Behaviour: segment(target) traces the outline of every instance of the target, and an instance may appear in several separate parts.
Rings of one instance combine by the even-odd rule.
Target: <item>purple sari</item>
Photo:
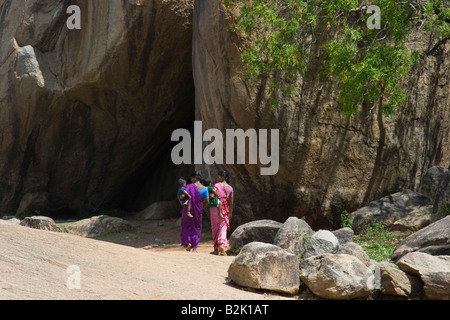
[[[202,228],[202,199],[199,190],[195,184],[191,183],[186,186],[186,190],[191,197],[190,202],[190,212],[193,218],[187,217],[187,206],[183,206],[181,212],[182,216],[181,223],[181,245],[186,247],[190,243],[194,249],[198,247],[198,242],[199,244]]]

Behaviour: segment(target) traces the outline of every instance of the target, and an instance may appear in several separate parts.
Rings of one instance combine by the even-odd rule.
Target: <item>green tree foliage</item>
[[[437,40],[450,38],[450,0],[430,1],[374,0],[370,1],[350,0],[323,1],[319,0],[222,0],[227,8],[239,12],[231,27],[233,31],[239,30],[249,35],[252,43],[248,49],[243,52],[242,59],[246,65],[248,76],[263,76],[276,75],[271,82],[271,98],[268,104],[274,109],[278,103],[277,95],[290,95],[295,89],[295,81],[307,71],[311,47],[319,35],[328,34],[327,40],[320,49],[323,59],[320,71],[323,77],[339,79],[339,104],[344,114],[348,116],[358,112],[362,104],[374,107],[378,105],[382,110],[384,115],[391,115],[406,100],[405,85],[409,78],[412,66],[419,57],[418,53],[406,49],[405,42],[409,34],[422,28],[433,32]],[[380,28],[368,28],[372,14],[367,11],[369,5],[376,5],[381,11]]]

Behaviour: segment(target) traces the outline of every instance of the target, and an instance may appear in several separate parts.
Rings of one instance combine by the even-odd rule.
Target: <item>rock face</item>
[[[45,1],[7,1],[0,2],[0,127],[1,132],[0,155],[0,208],[2,212],[15,212],[22,203],[29,201],[27,194],[48,194],[48,199],[36,209],[53,213],[76,212],[137,203],[143,208],[156,200],[167,200],[167,190],[174,185],[166,177],[188,174],[183,166],[176,168],[170,160],[170,135],[174,129],[192,125],[194,109],[191,42],[193,0],[182,1],[174,0],[141,1],[131,0],[94,1],[82,0],[76,2],[81,12],[81,29],[69,30],[66,26],[68,1],[51,0]],[[154,190],[149,194],[149,185]]]
[[[239,33],[233,34],[227,30],[231,20],[218,0],[196,1],[194,9],[193,66],[196,95],[196,115],[206,128],[216,128],[224,132],[228,129],[280,129],[280,169],[276,176],[260,176],[260,164],[221,165],[234,179],[236,193],[245,195],[246,201],[241,205],[232,222],[238,224],[257,218],[284,221],[291,215],[299,217],[305,216],[309,224],[315,229],[339,225],[339,215],[344,210],[351,212],[371,201],[406,188],[416,190],[425,171],[435,164],[447,166],[450,162],[450,74],[450,42],[446,41],[434,47],[435,43],[426,34],[415,33],[408,46],[423,53],[423,60],[411,71],[412,78],[407,89],[409,96],[406,106],[391,118],[382,118],[377,110],[371,111],[369,106],[362,109],[359,115],[347,119],[341,115],[336,101],[337,83],[321,79],[317,73],[321,59],[319,50],[329,35],[326,31],[319,33],[311,50],[310,69],[298,83],[299,93],[281,101],[277,110],[270,110],[266,102],[270,79],[263,78],[251,79],[245,76],[245,68],[239,57],[249,39]],[[201,168],[214,174],[219,167],[210,166]]]
[[[433,199],[437,192],[440,183],[450,171],[446,168],[441,166],[433,166],[427,170],[422,179],[419,190],[421,193]]]
[[[46,192],[35,192],[31,193],[28,193],[23,196],[16,212],[16,215],[28,212],[28,213],[33,212],[40,209],[40,208],[44,208],[48,206],[48,193]]]
[[[450,171],[446,168],[439,166],[435,166],[429,169],[428,169],[422,179],[419,191],[426,195],[432,199],[433,209],[433,214],[439,216],[445,208],[450,208]]]
[[[172,218],[181,215],[181,207],[179,202],[173,201],[159,201],[155,202],[143,210],[139,212],[135,217],[142,220],[156,220]]]

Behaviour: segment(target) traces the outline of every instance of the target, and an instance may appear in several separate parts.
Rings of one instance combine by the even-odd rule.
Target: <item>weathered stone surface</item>
[[[69,233],[85,237],[93,238],[94,237],[101,236],[112,233],[116,233],[126,231],[133,231],[134,229],[132,225],[126,221],[120,218],[103,215],[99,216],[95,216],[91,218],[80,220],[74,223],[67,226],[65,230]]]
[[[395,249],[391,257],[392,261],[396,261],[406,254],[415,251],[428,253],[434,255],[450,255],[450,215],[416,232],[400,242]]]
[[[447,214],[450,207],[450,172],[446,172],[440,181],[437,190],[436,195],[433,202],[433,213],[435,213],[440,217],[443,215]]]
[[[434,166],[427,170],[425,174],[422,179],[420,187],[421,192],[428,196],[432,199],[433,209],[433,218],[436,219],[441,217],[444,208],[450,208],[450,171],[446,168],[439,166]]]
[[[275,245],[261,242],[253,242],[244,246],[239,254],[231,264],[228,270],[228,276],[232,281],[241,286],[257,289],[263,289],[292,294],[297,294],[300,285],[299,272],[299,261],[296,255],[290,253]]]
[[[419,279],[402,271],[391,267],[385,266],[380,266],[380,272],[382,293],[388,295],[407,297],[419,297],[422,293],[422,289],[423,285]]]
[[[424,284],[424,289],[426,297],[429,299],[450,300],[450,256],[432,256],[426,253],[420,252],[411,252],[402,257],[396,264],[404,271],[413,275],[420,276]]]
[[[136,215],[136,218],[142,220],[155,220],[166,219],[182,215],[181,214],[181,207],[179,202],[173,201],[159,201],[152,204],[145,209],[140,212]]]
[[[234,230],[230,237],[229,242],[230,246],[234,248],[241,248],[245,245],[251,242],[255,241],[269,243],[273,245],[275,236],[283,224],[279,222],[271,220],[263,219],[265,220],[258,220],[246,223],[240,226]]]
[[[373,286],[374,277],[370,269],[365,266],[361,261],[352,255],[342,254],[329,254],[316,255],[302,261],[300,265],[300,273],[301,281],[305,283],[312,292],[318,296],[327,299],[351,299],[368,297]]]
[[[339,242],[340,245],[342,245],[348,242],[349,242],[353,241],[353,237],[354,233],[352,229],[348,227],[344,227],[333,231],[332,232],[337,238]]]
[[[32,192],[24,195],[21,200],[18,208],[15,215],[20,214],[21,214],[25,212],[31,213],[42,210],[48,207],[48,193],[46,192]]]
[[[404,190],[371,202],[356,211],[352,212],[349,216],[350,221],[354,230],[357,231],[362,231],[364,227],[372,222],[376,221],[385,223],[388,227],[396,221],[409,215],[412,211],[421,207],[429,203],[430,199],[422,194],[409,190]]]
[[[27,217],[23,219],[20,223],[21,226],[24,226],[36,229],[44,230],[49,231],[60,232],[60,229],[52,218],[44,216],[33,216],[31,217]]]
[[[274,240],[274,244],[300,257],[306,252],[307,246],[310,238],[314,232],[308,224],[304,220],[293,217],[289,217],[284,223],[278,231],[276,235]]]
[[[132,205],[140,209],[157,200],[168,200],[173,190],[173,181],[166,178],[180,176],[186,166],[175,167],[170,160],[170,137],[173,129],[191,126],[194,112],[194,89],[192,75],[192,23],[193,1],[165,0],[147,1],[125,0],[97,1],[81,0],[76,2],[81,11],[81,30],[69,30],[66,26],[68,1],[53,0],[39,1],[18,0],[0,2],[0,125],[2,136],[0,147],[0,209],[4,212],[15,212],[27,193],[48,192],[48,203],[39,210],[56,214],[85,212],[103,208]]]
[[[426,171],[421,180],[421,182],[418,191],[432,199],[435,197],[438,189],[439,183],[449,170],[442,166],[433,166]]]
[[[312,256],[327,253],[336,253],[339,248],[339,242],[335,235],[331,231],[325,230],[319,230],[312,235],[310,239],[308,239],[307,249],[305,254],[302,258],[308,258]]]
[[[15,224],[20,224],[21,221],[17,218],[14,216],[6,216],[2,217],[2,220],[4,220],[10,223]]]
[[[196,1],[194,10],[193,67],[195,82],[197,119],[202,120],[206,129],[217,128],[222,131],[235,128],[280,129],[280,169],[276,176],[260,176],[260,165],[221,165],[239,184],[239,191],[245,195],[245,200],[232,222],[237,225],[251,220],[277,217],[277,221],[284,221],[290,216],[304,217],[313,229],[338,228],[342,210],[354,211],[369,202],[399,191],[403,188],[415,189],[426,170],[436,164],[448,166],[450,162],[450,112],[449,108],[450,84],[450,41],[444,42],[432,49],[435,43],[427,34],[413,32],[413,38],[408,43],[408,47],[423,53],[423,60],[411,70],[411,80],[407,89],[409,98],[404,108],[398,110],[396,115],[389,118],[381,117],[380,109],[371,110],[372,106],[363,107],[359,114],[348,119],[341,115],[337,99],[337,82],[324,81],[316,70],[321,64],[321,50],[325,41],[333,35],[328,31],[318,32],[311,47],[309,64],[310,68],[295,86],[300,90],[288,98],[280,99],[278,109],[270,110],[267,101],[270,77],[248,78],[240,56],[249,39],[241,33],[230,33],[227,29],[232,18],[220,4],[220,0]],[[204,170],[214,175],[218,166],[205,166]]]
[[[423,206],[413,210],[404,217],[397,220],[393,223],[388,226],[390,231],[394,231],[399,234],[409,235],[425,227],[431,223],[434,222],[433,205],[429,205],[427,206]]]
[[[367,254],[361,246],[353,242],[347,242],[343,244],[340,244],[337,253],[346,254],[352,255],[356,257],[368,267],[372,266],[372,262],[371,260]]]

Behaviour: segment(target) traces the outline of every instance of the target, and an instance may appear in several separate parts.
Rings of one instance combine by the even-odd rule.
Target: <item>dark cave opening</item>
[[[190,117],[186,118],[184,123],[179,127],[167,126],[173,129],[164,133],[164,142],[159,145],[157,150],[151,155],[144,165],[137,169],[127,180],[124,184],[119,197],[119,201],[112,205],[126,212],[136,212],[144,209],[154,202],[176,200],[177,180],[181,177],[187,177],[194,169],[194,164],[176,165],[171,161],[171,152],[173,148],[178,142],[171,142],[171,133],[176,129],[183,128],[193,132],[194,112],[192,112]]]

